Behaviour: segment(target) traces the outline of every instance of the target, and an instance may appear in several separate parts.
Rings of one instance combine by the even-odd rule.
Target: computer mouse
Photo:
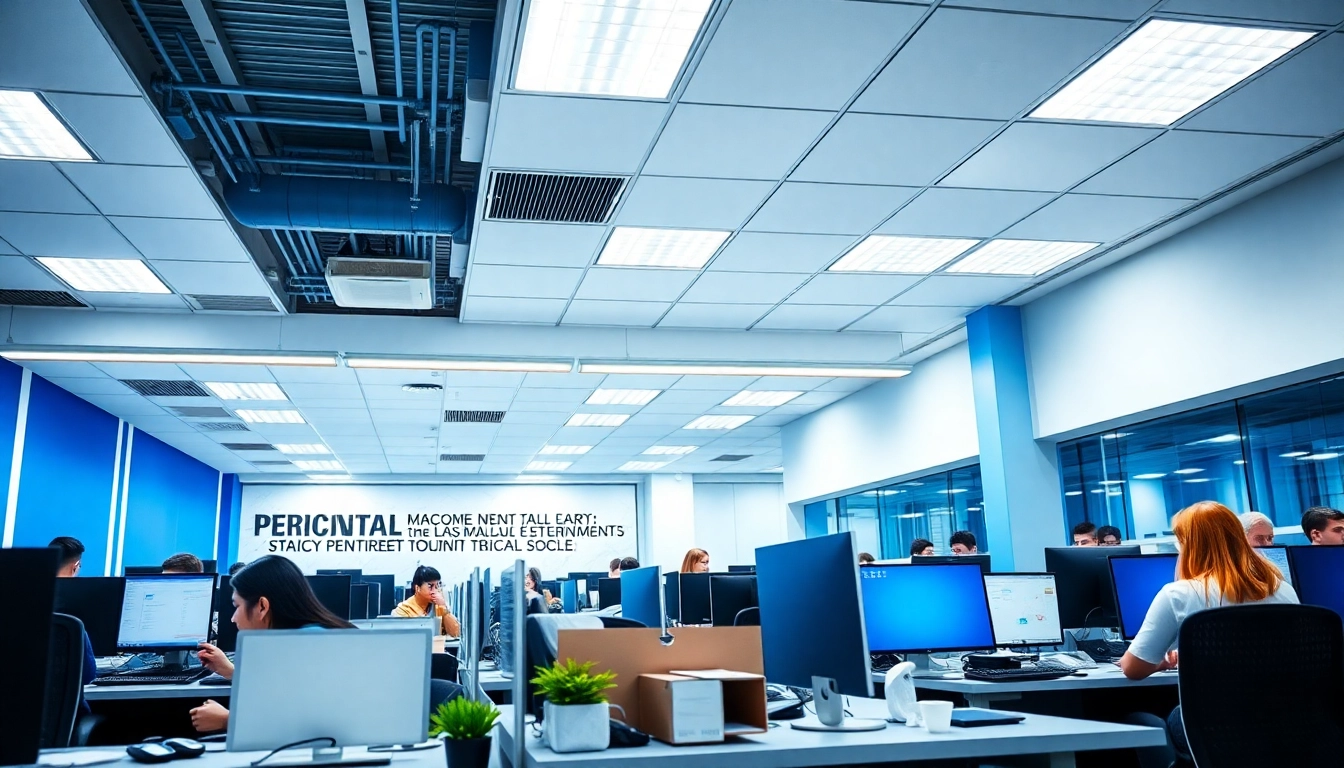
[[[126,749],[127,754],[136,762],[143,763],[162,763],[170,761],[177,757],[177,753],[170,747],[158,743],[130,744]]]
[[[206,751],[205,745],[193,739],[179,737],[165,740],[162,744],[175,752],[179,758],[191,758],[198,757]]]

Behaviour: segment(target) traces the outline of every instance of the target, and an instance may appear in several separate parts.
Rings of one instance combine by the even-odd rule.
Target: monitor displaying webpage
[[[124,649],[189,649],[208,639],[213,603],[215,576],[198,575],[127,576],[117,645]]]
[[[984,576],[995,637],[999,646],[1022,645],[1048,645],[1062,642],[1059,608],[1054,576],[1050,574],[1030,574],[992,575]]]

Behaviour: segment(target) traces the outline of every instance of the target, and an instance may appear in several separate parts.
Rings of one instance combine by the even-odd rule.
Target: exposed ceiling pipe
[[[390,0],[396,94],[397,98],[404,98],[404,92],[401,51],[400,28],[399,0]],[[399,138],[403,145],[407,142],[406,126],[403,106],[397,105],[397,111]]]
[[[224,200],[234,217],[243,225],[257,229],[292,229],[376,233],[451,234],[461,229],[465,221],[465,200],[461,189],[448,185],[424,185],[419,189],[420,204],[413,209],[408,203],[408,185],[399,182],[264,175],[256,179],[256,191],[251,191],[246,184],[227,184],[224,188]]]

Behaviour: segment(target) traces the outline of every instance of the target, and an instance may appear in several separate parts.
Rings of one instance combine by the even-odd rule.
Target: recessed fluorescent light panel
[[[747,407],[773,407],[782,405],[802,395],[802,391],[758,391],[744,390],[724,401],[722,406]]]
[[[686,455],[695,451],[698,446],[684,445],[655,445],[644,451],[643,455]]]
[[[289,454],[301,454],[305,455],[324,454],[331,454],[332,452],[325,444],[275,444],[274,447],[282,453]]]
[[[619,467],[617,471],[654,471],[666,466],[672,462],[634,461],[629,461]]]
[[[629,419],[629,414],[583,413],[576,413],[566,422],[565,426],[570,427],[619,427]]]
[[[1275,61],[1313,36],[1313,32],[1246,27],[1151,19],[1030,114],[1036,118],[1160,125],[1169,125]]]
[[[979,243],[978,239],[963,239],[910,237],[871,235],[860,243],[829,267],[828,271],[841,272],[876,272],[918,274],[931,273]]]
[[[314,367],[336,367],[337,359],[331,355],[230,354],[152,351],[116,352],[96,350],[0,350],[0,356],[15,362],[39,362],[144,363],[247,365]]]
[[[250,410],[245,409],[235,411],[236,416],[246,422],[251,423],[299,424],[305,423],[301,414],[295,410],[264,409]]]
[[[1048,271],[1096,247],[1099,243],[1000,239],[991,241],[949,267],[946,272],[999,275],[1035,276]]]
[[[389,369],[400,370],[422,370],[508,372],[537,372],[570,373],[574,363],[567,361],[518,359],[514,360],[488,359],[444,359],[347,357],[346,364],[351,368]]]
[[[0,90],[0,158],[61,161],[92,161],[95,160],[37,93],[29,91]]]
[[[642,406],[647,404],[661,394],[662,390],[627,389],[597,389],[585,402],[589,405],[619,405]]]
[[[332,460],[299,460],[294,462],[295,467],[304,471],[343,471],[344,468],[340,461]]]
[[[752,420],[755,416],[745,415],[706,415],[698,417],[685,425],[682,429],[695,430],[732,430]]]
[[[105,259],[50,257],[37,257],[37,261],[77,291],[88,292],[170,294],[171,290],[152,272],[144,262],[137,259]]]
[[[1184,468],[1182,469],[1178,469],[1174,471],[1174,474],[1182,475],[1195,474],[1203,472],[1205,470],[1202,468]]]
[[[648,267],[678,269],[700,269],[706,264],[731,233],[724,231],[639,228],[634,227],[616,227],[596,261],[599,266]]]
[[[288,401],[287,397],[283,391],[276,383],[242,383],[220,382],[205,382],[205,386],[211,390],[217,397],[223,400],[247,400]]]
[[[839,367],[823,365],[809,366],[805,365],[781,366],[754,364],[723,364],[636,362],[580,362],[580,373],[627,374],[705,375],[746,376],[778,376],[840,378],[899,378],[909,375],[911,371],[908,367]]]
[[[554,471],[563,471],[571,466],[573,462],[563,461],[532,461],[526,466],[524,471],[532,472],[537,471],[549,472]]]
[[[663,99],[668,95],[711,4],[711,0],[535,0],[529,4],[514,88],[521,90]]]
[[[585,445],[547,445],[542,447],[539,453],[543,455],[581,455],[589,452],[593,446]]]

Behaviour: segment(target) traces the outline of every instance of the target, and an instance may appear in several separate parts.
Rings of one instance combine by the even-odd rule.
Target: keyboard
[[[210,675],[210,670],[203,667],[199,667],[179,672],[165,672],[160,668],[145,668],[97,677],[92,681],[92,685],[105,686],[146,685],[163,684],[188,684]]]
[[[977,680],[991,682],[1009,682],[1047,680],[1056,679],[1072,675],[1076,670],[1062,664],[1046,661],[1042,661],[1032,665],[1017,669],[964,669],[964,678],[971,680]]]

